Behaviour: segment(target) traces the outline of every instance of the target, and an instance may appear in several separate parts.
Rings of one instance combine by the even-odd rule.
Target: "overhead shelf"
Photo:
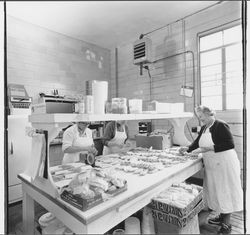
[[[54,114],[33,114],[29,116],[29,121],[32,123],[67,123],[79,121],[87,121],[91,122],[100,121],[105,121],[126,120],[136,120],[167,119],[174,119],[191,118],[193,115],[193,113],[187,112],[184,112],[180,113],[158,114],[106,114],[102,115],[94,114],[60,114],[62,113]]]

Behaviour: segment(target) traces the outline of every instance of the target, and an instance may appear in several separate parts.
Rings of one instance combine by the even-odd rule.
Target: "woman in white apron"
[[[77,122],[77,123],[67,129],[66,130],[63,135],[63,140],[62,149],[64,153],[62,164],[72,163],[75,162],[80,161],[79,155],[81,152],[86,153],[90,152],[94,154],[95,155],[97,154],[97,150],[95,149],[93,140],[92,136],[92,132],[88,127],[89,123],[85,122]]]
[[[104,132],[103,142],[104,146],[103,151],[103,155],[105,155],[117,153],[121,152],[121,151],[125,145],[126,141],[128,138],[128,128],[123,119],[122,121],[110,122],[107,125]]]
[[[186,151],[194,153],[202,153],[205,170],[204,181],[203,185],[204,197],[205,202],[208,207],[216,212],[221,213],[217,217],[207,220],[211,224],[220,225],[221,227],[219,232],[223,234],[229,234],[231,231],[230,217],[231,213],[243,210],[243,194],[241,186],[240,173],[240,164],[234,148],[233,138],[228,126],[226,123],[220,120],[216,120],[214,116],[214,112],[207,107],[203,106],[196,107],[196,113],[199,119],[204,123],[198,136],[194,142],[188,147],[181,147],[180,152]]]

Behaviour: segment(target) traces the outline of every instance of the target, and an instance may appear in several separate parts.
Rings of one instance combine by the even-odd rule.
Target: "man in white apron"
[[[92,136],[92,132],[88,127],[89,123],[87,122],[77,122],[77,123],[67,129],[66,130],[63,135],[63,139],[62,150],[64,153],[62,164],[64,164],[76,162],[80,160],[79,155],[81,152],[86,153],[92,153],[95,155],[97,154],[97,150],[95,149],[93,140]]]
[[[123,119],[122,121],[110,122],[107,125],[104,132],[103,141],[104,146],[103,151],[103,155],[105,155],[117,153],[121,152],[121,151],[125,145],[126,141],[128,138],[128,128]]]
[[[243,210],[243,194],[241,186],[240,173],[240,164],[236,153],[234,149],[234,145],[233,138],[228,125],[224,121],[215,119],[215,113],[207,107],[203,106],[198,106],[196,109],[196,113],[199,119],[204,123],[198,136],[192,144],[188,147],[184,147],[180,148],[180,152],[202,153],[205,171],[203,187],[205,204],[211,209],[219,213],[219,216],[208,220],[208,223],[222,226],[219,231],[221,234],[231,234],[230,214],[234,212]]]

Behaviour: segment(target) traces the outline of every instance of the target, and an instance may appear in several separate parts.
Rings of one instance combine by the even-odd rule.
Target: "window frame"
[[[201,52],[200,49],[200,38],[206,36],[208,36],[215,33],[226,30],[233,27],[241,25],[242,23],[241,19],[237,19],[228,23],[209,29],[199,33],[197,33],[197,60],[197,69],[198,79],[197,83],[197,87],[199,90],[199,92],[197,92],[198,100],[199,104],[201,104],[201,63],[200,65],[201,59],[201,55],[202,53],[212,51],[217,49],[221,49],[222,57],[222,61],[225,61],[226,53],[226,48],[233,45],[239,44],[239,42],[234,42],[229,44],[209,49],[205,50]],[[220,112],[231,111],[238,111],[243,109],[226,109],[226,84],[225,82],[226,78],[226,72],[225,74],[226,68],[226,64],[222,63],[222,84],[225,84],[225,85],[222,85],[222,110],[216,110]],[[242,40],[240,44],[242,47]]]

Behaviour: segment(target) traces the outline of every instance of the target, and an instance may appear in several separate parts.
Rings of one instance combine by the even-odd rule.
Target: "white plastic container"
[[[94,112],[94,97],[90,95],[88,95],[84,97],[85,105],[85,113],[88,114],[93,114]]]
[[[94,80],[92,84],[92,94],[94,98],[94,114],[105,114],[105,106],[108,96],[108,82],[106,81],[98,81]]]
[[[125,220],[125,234],[141,234],[140,224],[140,220],[138,218],[134,217],[130,216],[132,217],[130,217]]]
[[[129,113],[142,113],[142,99],[129,99]]]
[[[59,220],[51,213],[49,212],[40,217],[38,221],[40,226],[42,230],[42,234],[73,234],[73,232],[68,228]]]

